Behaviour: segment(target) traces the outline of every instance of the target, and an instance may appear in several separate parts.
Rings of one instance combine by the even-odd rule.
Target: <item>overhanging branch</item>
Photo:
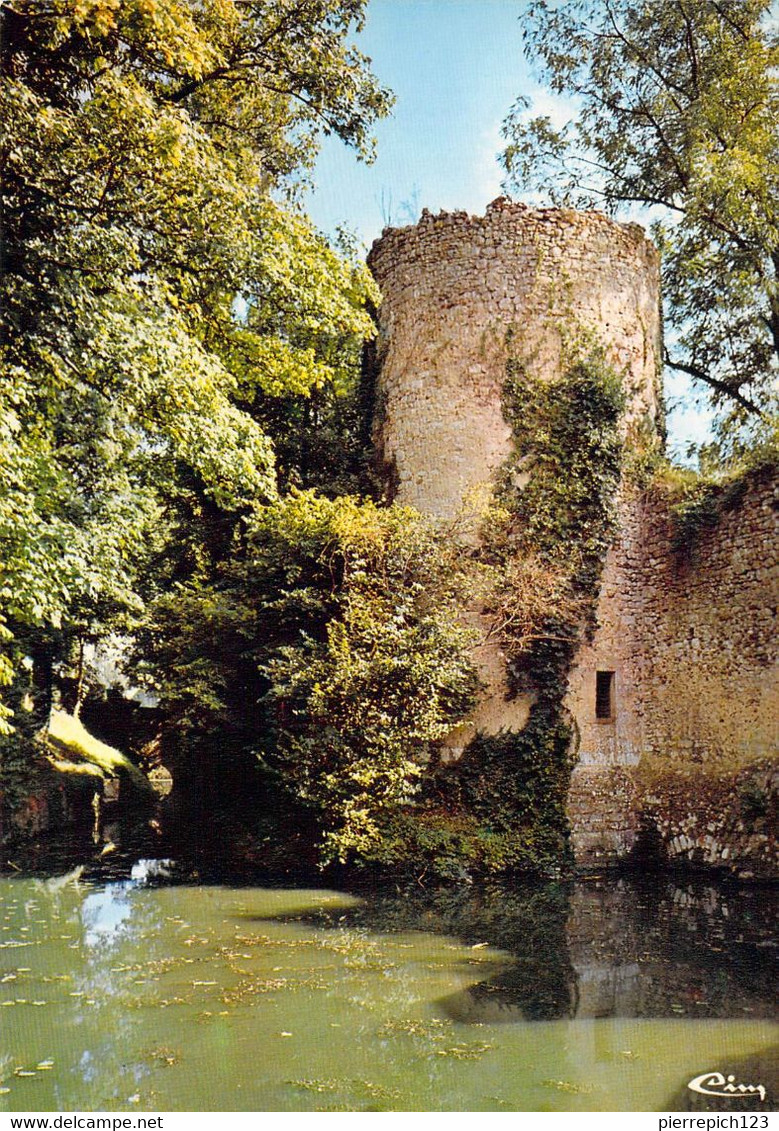
[[[665,349],[664,354],[664,363],[672,369],[686,373],[691,376],[701,380],[726,396],[734,400],[749,413],[762,418],[763,414],[758,406],[741,393],[739,389],[734,388],[698,367],[687,363],[673,360]]]

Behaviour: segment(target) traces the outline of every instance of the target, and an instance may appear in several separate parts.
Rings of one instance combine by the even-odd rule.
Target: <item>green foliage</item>
[[[723,465],[718,459],[713,466],[698,472],[666,466],[658,468],[652,485],[667,496],[672,524],[671,546],[681,560],[694,561],[700,543],[705,534],[718,526],[723,515],[739,506],[748,490],[750,481],[774,473],[777,462],[777,452],[774,446],[767,445],[754,450],[746,457]]]
[[[141,641],[176,742],[189,763],[204,758],[221,763],[262,754],[262,766],[274,787],[310,809],[322,835],[322,860],[366,861],[380,850],[382,819],[410,802],[435,743],[472,707],[477,683],[468,650],[470,635],[456,620],[466,580],[455,549],[415,512],[399,507],[381,508],[348,496],[329,500],[312,492],[296,492],[257,511],[247,526],[244,543],[207,585],[191,582],[159,601]]]
[[[46,741],[51,751],[49,762],[59,771],[65,773],[91,773],[101,781],[115,777],[124,777],[140,797],[151,798],[153,791],[146,776],[120,751],[95,738],[77,718],[63,711],[53,711]]]
[[[496,493],[498,506],[488,517],[483,551],[488,564],[497,567],[498,575],[493,612],[517,687],[529,686],[544,694],[558,694],[581,629],[591,617],[603,560],[613,528],[613,502],[620,475],[622,446],[617,427],[624,400],[621,382],[598,343],[581,336],[568,342],[560,377],[548,381],[532,375],[532,359],[515,358],[508,363],[504,394],[504,412],[515,437],[514,453],[501,472]]]
[[[559,131],[546,116],[527,119],[528,102],[520,99],[503,127],[508,143],[504,158],[510,184],[521,191],[536,187],[557,203],[614,208],[626,205],[655,206],[654,236],[662,252],[667,322],[675,331],[667,363],[706,383],[715,403],[731,411],[723,426],[725,435],[772,408],[779,350],[779,87],[777,83],[779,39],[769,0],[692,0],[670,3],[665,0],[611,0],[606,4],[577,0],[563,4],[533,0],[524,19],[526,49],[555,93],[575,100],[579,117]]]
[[[570,862],[565,807],[571,764],[571,735],[569,726],[560,719],[556,704],[537,704],[523,732],[501,732],[496,735],[477,734],[458,763],[441,766],[426,778],[417,808],[393,813],[382,827],[382,843],[373,856],[382,863],[447,879],[506,873],[533,875],[556,874]]]
[[[769,813],[771,797],[769,791],[753,779],[747,779],[738,791],[738,798],[740,813],[743,819],[749,826],[754,827],[762,823]]]
[[[290,501],[273,516],[276,537],[294,537],[284,550],[286,559],[304,553],[326,563],[337,611],[318,634],[303,632],[294,642],[280,648],[266,666],[276,713],[276,763],[285,780],[305,803],[315,809],[324,830],[325,859],[369,859],[380,841],[380,818],[406,804],[417,790],[422,767],[429,760],[434,745],[473,705],[476,679],[468,653],[469,634],[456,622],[457,596],[465,581],[452,551],[425,520],[411,510],[394,507],[383,509],[343,497],[330,504],[302,495]]]
[[[513,690],[533,693],[534,703],[523,731],[476,736],[456,764],[442,767],[425,788],[426,805],[418,831],[405,828],[406,844],[427,845],[437,871],[452,875],[464,866],[479,872],[517,871],[549,874],[569,864],[565,807],[572,764],[573,730],[562,706],[569,670],[581,632],[591,626],[602,565],[612,530],[614,496],[619,482],[622,448],[618,425],[623,402],[622,384],[597,343],[583,334],[566,342],[562,372],[555,380],[540,380],[532,375],[532,358],[515,357],[507,367],[504,411],[514,433],[515,450],[499,476],[496,505],[487,517],[481,554],[492,589],[484,611],[492,617],[495,633],[506,656]]]
[[[315,232],[295,202],[295,186],[314,161],[320,132],[333,131],[369,159],[371,122],[391,104],[348,39],[362,21],[363,0],[260,0],[250,5],[224,0],[192,5],[173,0],[59,0],[47,5],[20,0],[1,5],[3,69],[0,85],[4,270],[0,293],[3,374],[0,394],[0,631],[18,641],[0,660],[0,684],[13,678],[13,651],[62,660],[75,634],[88,639],[133,624],[154,592],[218,559],[245,511],[274,497],[277,487],[273,439],[286,430],[268,423],[285,415],[273,406],[287,398],[301,402],[319,390],[343,390],[365,336],[374,332],[365,305],[376,293],[366,270]]]

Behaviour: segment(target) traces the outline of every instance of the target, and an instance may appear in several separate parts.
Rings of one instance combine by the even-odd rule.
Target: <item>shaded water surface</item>
[[[466,887],[432,891],[344,891],[196,883],[169,862],[116,857],[96,867],[31,875],[22,871],[0,878],[0,1110],[563,1110],[773,1110],[776,1067],[771,892],[656,879],[641,886],[623,879],[541,887]],[[722,1101],[689,1092],[687,1081],[714,1070],[769,1090],[769,1098]]]

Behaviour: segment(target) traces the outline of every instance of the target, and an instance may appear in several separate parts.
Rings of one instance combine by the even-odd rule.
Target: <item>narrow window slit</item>
[[[614,671],[596,671],[596,697],[595,712],[597,720],[606,721],[614,721],[615,715],[614,679],[615,675]]]

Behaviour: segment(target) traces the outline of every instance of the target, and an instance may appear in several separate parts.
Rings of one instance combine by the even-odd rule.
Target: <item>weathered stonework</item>
[[[439,517],[452,519],[471,501],[476,503],[511,450],[511,432],[503,416],[501,399],[511,342],[518,342],[539,376],[553,376],[559,371],[562,329],[572,326],[594,328],[608,347],[611,362],[624,373],[629,402],[625,421],[658,416],[657,376],[660,351],[658,255],[638,226],[617,224],[598,213],[551,209],[534,210],[498,199],[481,218],[458,212],[436,216],[425,213],[417,226],[387,230],[371,251],[368,262],[383,292],[380,315],[380,409],[376,423],[376,443],[384,462],[394,467],[398,501]]]
[[[775,814],[777,771],[770,761],[777,751],[779,700],[777,665],[776,607],[779,590],[779,484],[775,469],[765,468],[746,477],[737,501],[721,504],[716,524],[699,530],[690,545],[676,548],[668,495],[660,489],[622,501],[619,536],[605,564],[595,637],[580,649],[571,677],[568,705],[577,720],[580,734],[579,761],[568,802],[577,859],[596,865],[629,852],[641,832],[654,831],[669,858],[767,875],[779,871],[779,857],[769,815]],[[596,671],[614,671],[615,708],[612,722],[595,719]]]
[[[465,539],[489,498],[493,475],[512,452],[512,434],[502,412],[507,360],[518,352],[541,380],[558,375],[565,331],[593,330],[607,348],[610,360],[624,376],[627,403],[623,424],[641,420],[652,429],[660,413],[657,378],[660,352],[659,269],[657,253],[638,226],[617,224],[598,213],[551,209],[534,210],[499,198],[481,218],[462,212],[433,216],[426,212],[417,226],[387,230],[371,250],[368,262],[381,288],[378,405],[374,431],[377,449],[395,487],[395,500],[452,523],[454,532]],[[488,636],[486,624],[474,610],[471,618],[483,637],[474,654],[486,689],[471,720],[452,734],[449,747],[456,757],[477,731],[491,733],[525,726],[531,701],[527,696],[508,697],[504,657],[499,645]]]
[[[623,483],[617,504],[618,532],[604,567],[595,634],[581,645],[571,674],[566,704],[577,723],[579,744],[568,809],[576,858],[584,868],[612,863],[651,843],[669,858],[764,876],[779,872],[770,819],[777,803],[771,757],[776,749],[779,691],[776,678],[777,492],[775,477],[753,474],[739,499],[683,553],[674,548],[669,498],[660,490],[639,495]],[[468,512],[478,513],[489,493],[494,474],[511,453],[512,437],[501,407],[507,360],[518,347],[541,379],[559,374],[563,325],[593,329],[623,377],[627,403],[622,428],[660,426],[657,378],[660,354],[658,257],[638,226],[617,224],[596,213],[529,209],[499,199],[482,218],[460,213],[424,216],[416,227],[386,231],[368,259],[382,289],[376,445],[396,487],[396,499],[448,522],[468,538]],[[470,723],[451,737],[454,755],[477,730],[521,729],[527,716],[528,700],[507,698],[502,652],[486,636],[475,653],[488,688]],[[596,719],[598,673],[611,682],[613,710]]]
[[[4,771],[0,794],[0,845],[35,838],[78,821],[90,822],[94,816],[90,806],[95,790],[94,782],[86,777],[66,776],[53,769],[42,754],[30,752],[24,770]]]

